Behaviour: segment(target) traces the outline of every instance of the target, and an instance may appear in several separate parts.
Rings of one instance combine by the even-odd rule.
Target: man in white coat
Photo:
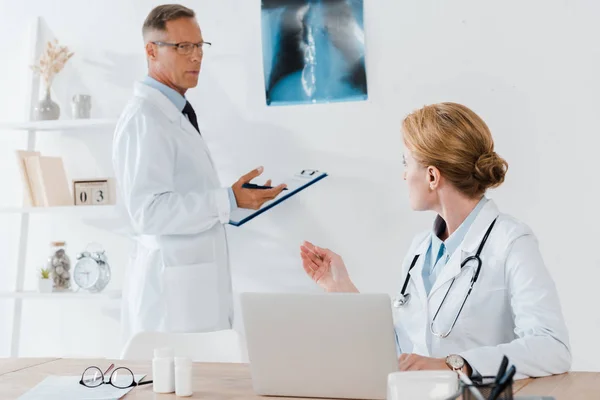
[[[197,85],[205,43],[193,11],[180,5],[162,5],[152,10],[144,22],[143,33],[149,73],[144,80],[136,83],[133,97],[128,103],[117,124],[113,146],[113,162],[118,186],[129,219],[135,233],[136,250],[127,274],[123,292],[122,320],[125,340],[142,331],[185,332],[211,331],[231,328],[233,304],[226,234],[223,224],[228,223],[231,210],[237,207],[257,209],[265,202],[274,198],[282,191],[285,185],[259,190],[246,189],[241,187],[262,173],[262,166],[241,177],[230,189],[221,187],[210,153],[199,130],[196,115],[185,95],[187,90]]]

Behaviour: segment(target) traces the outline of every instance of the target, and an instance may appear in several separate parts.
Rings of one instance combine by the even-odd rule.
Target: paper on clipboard
[[[231,212],[229,224],[236,226],[240,226],[266,211],[296,194],[327,176],[327,173],[316,170],[310,170],[306,169],[296,174],[283,182],[287,185],[287,190],[282,191],[276,198],[265,203],[259,210],[255,210],[240,208],[235,209]]]

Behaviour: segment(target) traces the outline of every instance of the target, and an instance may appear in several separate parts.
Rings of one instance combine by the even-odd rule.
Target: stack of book
[[[59,157],[54,157],[42,156],[38,151],[29,151],[17,150],[17,156],[23,182],[24,202],[26,206],[42,207],[63,206],[69,206],[74,204],[73,198],[70,190],[62,159]]]

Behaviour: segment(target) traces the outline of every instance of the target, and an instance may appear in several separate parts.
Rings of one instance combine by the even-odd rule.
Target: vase
[[[50,92],[50,88],[47,88],[45,97],[39,101],[34,110],[34,115],[36,120],[57,120],[60,115],[60,109],[59,105],[52,100]]]

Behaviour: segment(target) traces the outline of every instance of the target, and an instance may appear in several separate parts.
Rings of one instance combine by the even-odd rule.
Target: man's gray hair
[[[166,23],[169,21],[176,20],[182,18],[195,18],[195,12],[187,7],[177,4],[166,4],[155,7],[148,15],[143,25],[142,33],[145,39],[148,32],[157,31],[166,32]]]

